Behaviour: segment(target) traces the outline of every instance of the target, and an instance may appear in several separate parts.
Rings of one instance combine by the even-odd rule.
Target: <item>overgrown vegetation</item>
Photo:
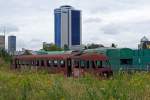
[[[10,62],[11,58],[11,57],[4,49],[0,49],[0,58],[2,59],[6,62]]]
[[[130,74],[125,74],[127,73],[121,74],[122,73],[116,74],[114,75],[112,79],[104,79],[102,80],[97,78],[90,75],[86,75],[85,77],[77,78],[67,78],[62,75],[57,74],[57,75],[48,74],[46,71],[34,72],[36,71],[23,71],[11,70],[9,69],[9,65],[4,62],[3,62],[2,66],[0,63],[1,68],[0,71],[0,100],[149,100],[150,98],[150,74],[145,72]]]
[[[43,50],[48,51],[62,51],[62,49],[58,47],[54,44],[50,44],[52,45],[49,47],[45,46],[44,45]]]

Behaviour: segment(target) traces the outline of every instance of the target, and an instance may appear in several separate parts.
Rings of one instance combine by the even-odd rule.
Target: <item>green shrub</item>
[[[61,75],[56,74],[54,75],[46,73],[48,72],[43,71],[31,72],[25,71],[19,72],[7,70],[2,70],[1,68],[0,73],[0,100],[149,100],[150,98],[150,74],[148,73],[143,73],[145,72],[131,74],[123,73],[115,73],[115,74],[112,79],[99,79],[91,75],[86,75],[85,77],[77,78],[67,78]]]

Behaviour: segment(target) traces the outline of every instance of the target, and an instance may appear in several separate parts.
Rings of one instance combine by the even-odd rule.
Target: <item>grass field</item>
[[[112,79],[106,79],[100,80],[90,75],[87,75],[84,77],[76,79],[74,78],[65,78],[64,76],[60,75],[51,75],[46,72],[47,71],[35,72],[29,72],[25,71],[19,72],[10,70],[6,64],[1,64],[0,67],[0,100],[150,100],[150,73],[136,73],[131,75],[127,74],[115,74]]]

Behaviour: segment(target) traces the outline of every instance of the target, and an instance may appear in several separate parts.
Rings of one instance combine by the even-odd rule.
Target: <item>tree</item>
[[[89,48],[86,46],[84,46],[85,51],[87,49]]]
[[[12,58],[4,49],[0,49],[0,58],[4,59],[5,62],[10,62]]]
[[[68,51],[69,49],[68,45],[66,43],[64,46],[64,51]]]
[[[101,44],[97,44],[91,43],[93,44],[89,44],[87,48],[89,49],[93,49],[103,47],[105,46]]]
[[[112,43],[111,47],[116,48],[118,46],[116,44]]]
[[[25,50],[23,55],[32,55],[32,52],[31,54],[29,50]]]
[[[50,47],[46,47],[46,45],[43,49],[43,50],[48,51],[61,51],[62,49],[58,47],[54,44],[50,44],[52,45]]]

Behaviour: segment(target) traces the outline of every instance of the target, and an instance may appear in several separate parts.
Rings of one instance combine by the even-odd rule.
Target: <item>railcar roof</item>
[[[27,55],[17,56],[14,58],[19,59],[66,59],[72,56],[71,54],[55,54],[49,55],[45,54],[47,55]]]
[[[97,61],[95,60],[99,61],[97,60],[105,61],[103,60],[108,60],[107,56],[103,55],[104,54],[92,53],[86,53],[82,54],[83,55],[72,57],[75,58],[84,60],[88,60]]]

